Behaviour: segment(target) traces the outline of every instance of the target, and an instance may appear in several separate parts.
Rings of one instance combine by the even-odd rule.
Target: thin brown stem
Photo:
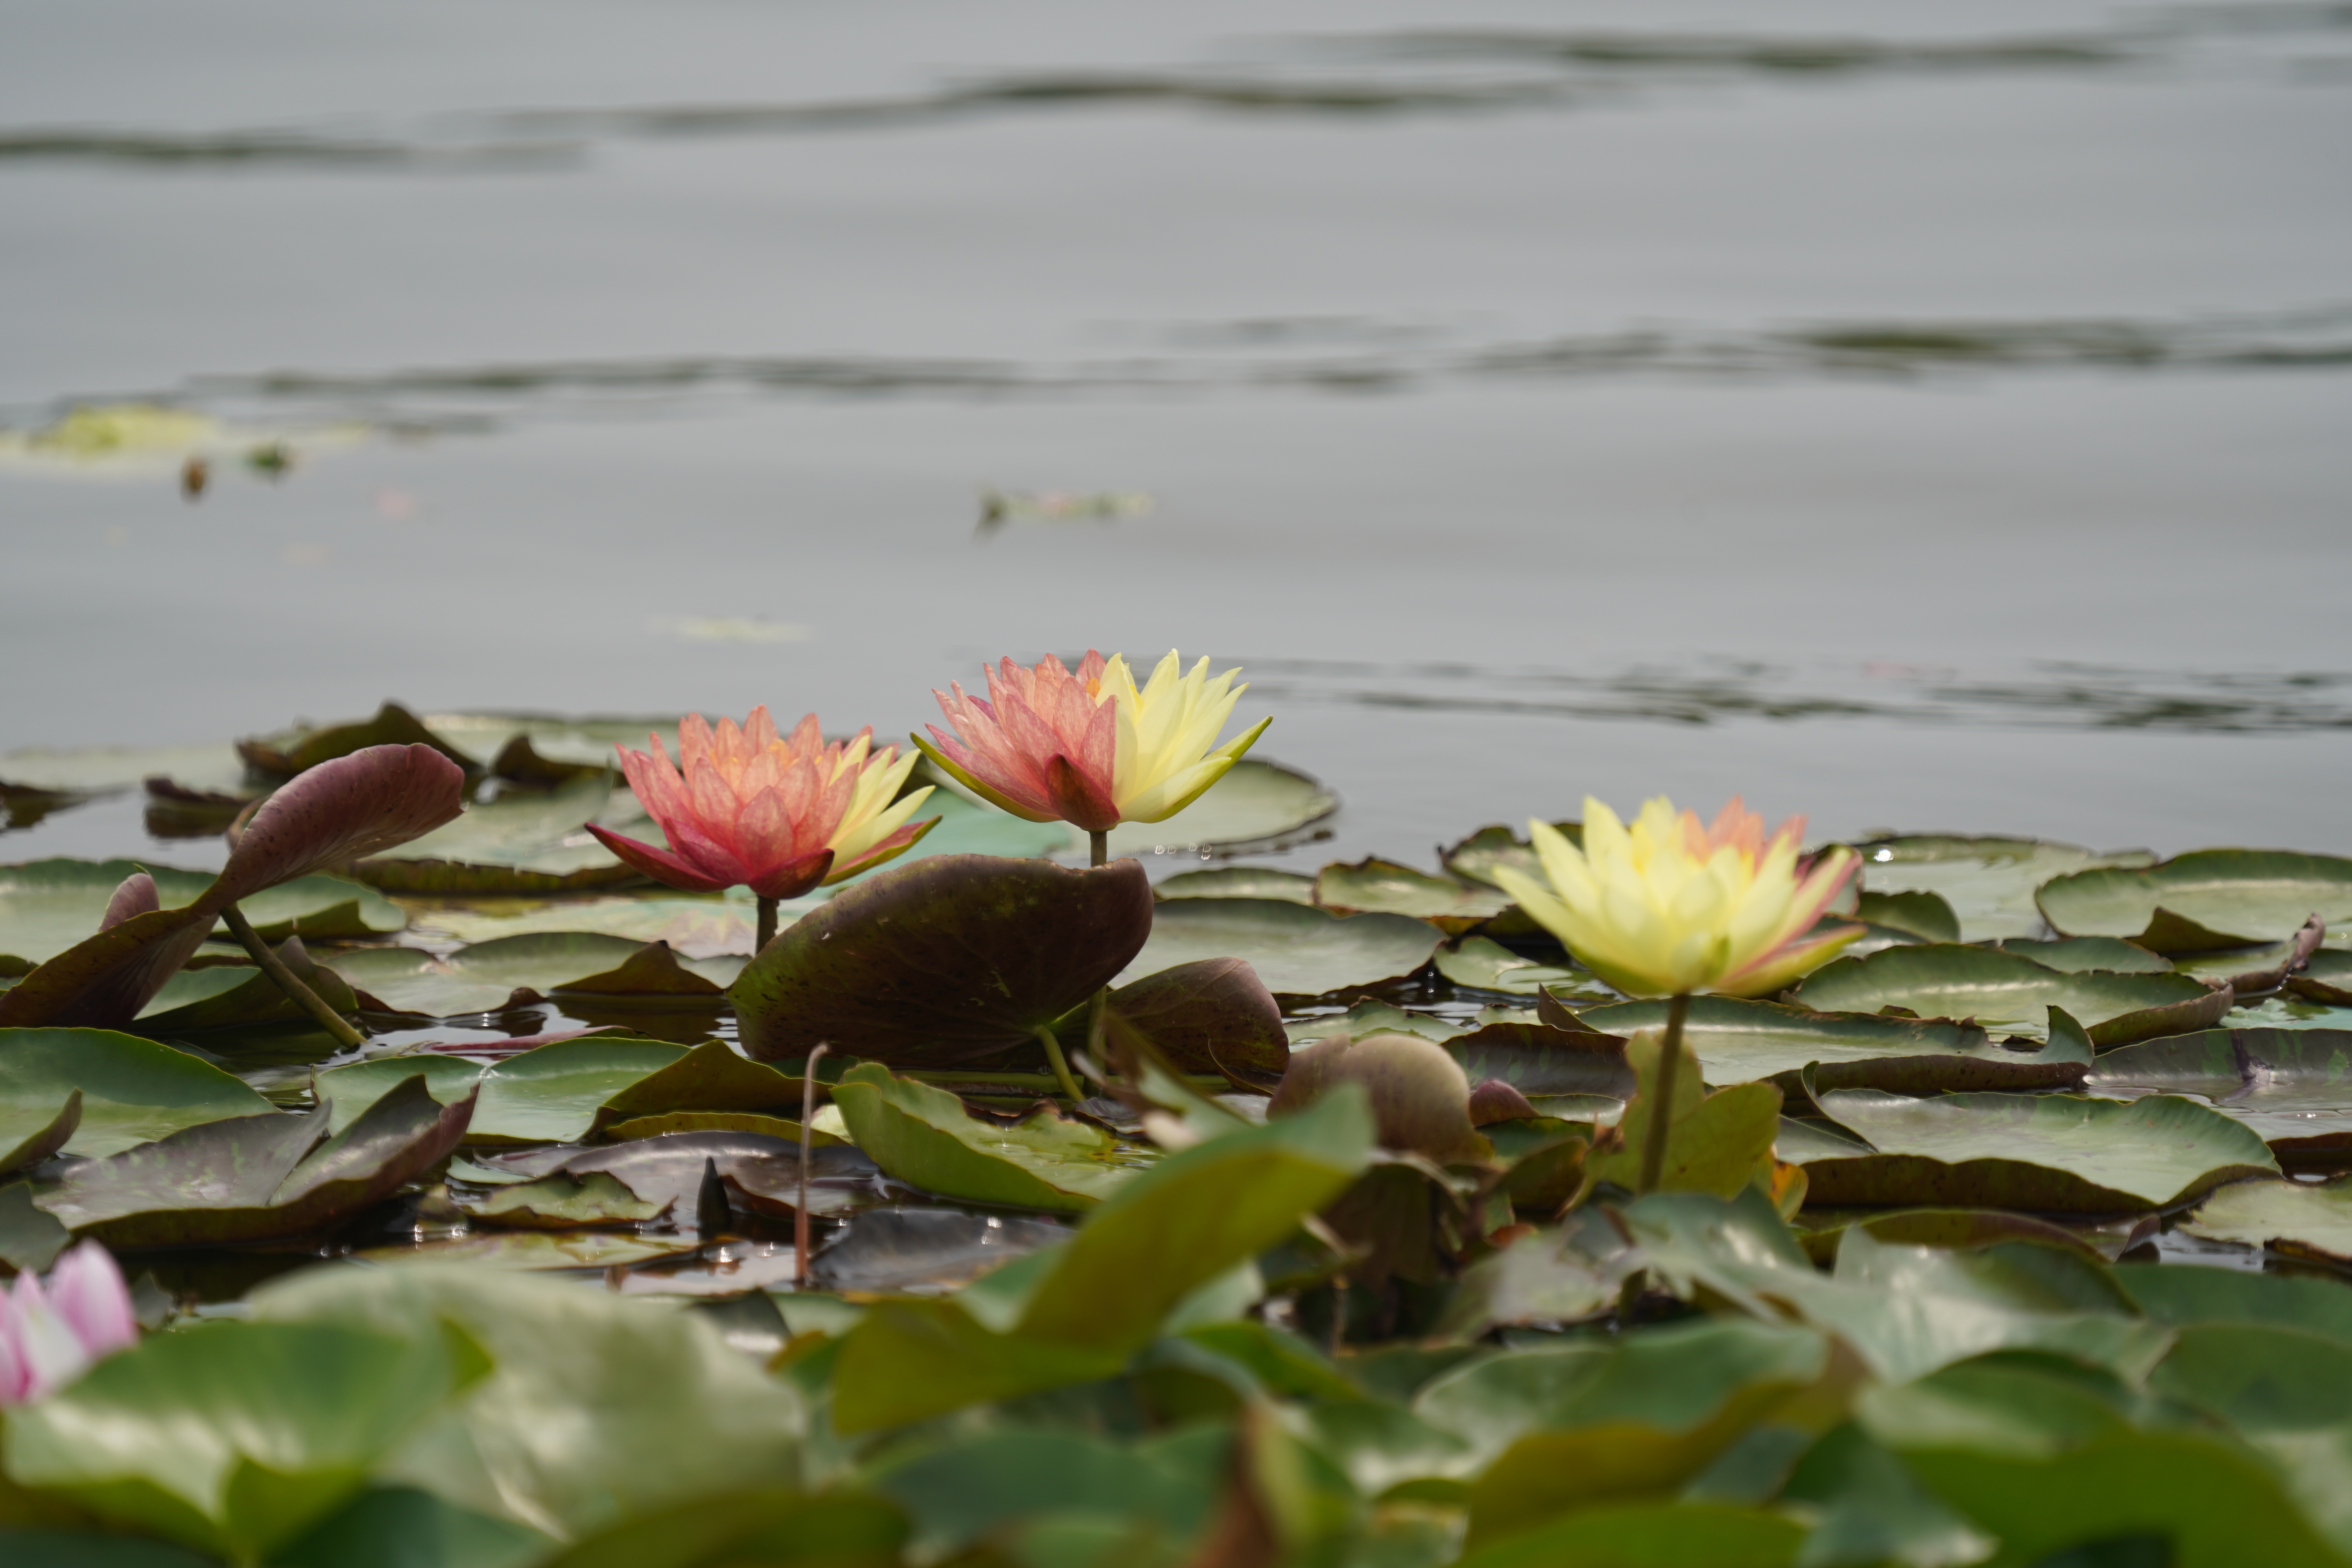
[[[255,963],[275,984],[346,1049],[362,1045],[364,1037],[298,977],[259,935],[235,903],[223,907],[221,918]]]
[[[765,948],[775,938],[778,923],[778,899],[758,896],[754,954]]]
[[[1108,863],[1108,830],[1089,830],[1090,862],[1090,867],[1102,867]]]
[[[1088,1059],[1098,1072],[1113,1071],[1106,1064],[1108,1059],[1105,1054],[1106,1016],[1110,987],[1107,984],[1089,999],[1087,1021],[1086,1048]],[[1097,830],[1089,832],[1091,867],[1104,867],[1108,861],[1108,830]]]
[[[1046,1051],[1053,1072],[1064,1094],[1075,1103],[1085,1097],[1070,1069],[1059,1042],[1049,1026],[1040,1025],[1034,1031]]]
[[[1670,1000],[1666,1025],[1653,1089],[1656,1102],[1651,1110],[1636,1194],[1644,1195],[1656,1189],[1662,1172],[1671,1127],[1673,1101],[1685,1028],[1690,1003],[1689,994],[1678,994]]]
[[[810,1282],[810,1254],[811,1248],[808,1194],[813,1138],[810,1124],[814,1112],[817,1062],[830,1049],[826,1043],[819,1043],[811,1052],[804,1065],[803,1106],[799,1137],[799,1166],[797,1196],[794,1209],[795,1289],[806,1290]],[[772,908],[772,900],[761,900]]]

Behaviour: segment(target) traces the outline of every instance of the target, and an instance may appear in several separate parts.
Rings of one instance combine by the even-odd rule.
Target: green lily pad
[[[150,867],[126,859],[98,861],[53,858],[0,867],[0,953],[39,963],[96,933],[111,896],[126,878],[144,869],[154,879],[162,908],[190,904],[214,885],[211,874]],[[365,939],[397,932],[406,924],[406,915],[380,892],[343,878],[316,873],[251,895],[239,904],[258,932],[275,942],[298,932],[314,940]]]
[[[1264,759],[1245,756],[1182,811],[1160,823],[1128,823],[1109,830],[1108,852],[1113,858],[1169,854],[1209,855],[1275,850],[1318,837],[1311,829],[1339,810],[1339,797],[1309,775]]]
[[[388,1092],[341,1132],[330,1135],[322,1119],[274,1113],[207,1123],[72,1169],[36,1202],[74,1230],[120,1247],[254,1241],[302,1235],[390,1194],[451,1152],[465,1131],[471,1103],[439,1104],[417,1077]]]
[[[501,1270],[604,1269],[675,1257],[698,1250],[701,1244],[699,1237],[635,1237],[589,1231],[562,1232],[515,1230],[411,1244],[364,1248],[351,1255],[357,1261],[372,1263],[480,1266]]]
[[[2083,1024],[2095,1046],[2111,1047],[2212,1025],[2228,1007],[2228,996],[2184,975],[2055,971],[2017,953],[1948,943],[1887,949],[1862,959],[1837,959],[1805,979],[1795,994],[1806,1005],[1833,1012],[1873,1013],[1891,1005],[1930,1017],[1971,1018],[1990,1028],[2031,1038],[2046,1038],[2046,1009],[2060,1006]]]
[[[2052,879],[2039,891],[2040,907],[2053,927],[2066,935],[2105,935],[2129,938],[2142,947],[2168,955],[2257,945],[2288,939],[2315,912],[2332,928],[2352,917],[2352,858],[2282,851],[2208,848],[2182,855],[2147,868],[2091,870]]]
[[[1271,899],[1304,904],[1314,903],[1317,879],[1298,873],[1258,866],[1234,865],[1182,872],[1161,879],[1154,887],[1155,897],[1161,901],[1194,898],[1234,898]]]
[[[511,792],[475,805],[446,826],[402,846],[400,855],[362,860],[352,873],[376,888],[403,894],[488,895],[577,890],[641,882],[643,876],[616,858],[583,828],[590,820],[635,834],[650,830],[648,819],[625,790],[615,796],[610,775],[598,774],[548,791]]]
[[[729,955],[749,956],[754,941],[756,908],[745,889],[742,897],[668,892],[552,900],[527,898],[488,900],[478,903],[433,905],[416,911],[415,932],[474,945],[519,935],[542,933],[596,934],[625,938],[640,944],[663,941],[673,952],[698,963]],[[779,919],[786,923],[822,905],[823,900],[812,898],[782,903]]]
[[[1869,1013],[1829,1012],[1759,1000],[1700,995],[1693,998],[1685,1027],[1707,1083],[1719,1085],[1771,1079],[1811,1067],[1819,1088],[1871,1087],[1914,1093],[1970,1089],[2051,1087],[2077,1080],[2088,1058],[2014,1052],[1994,1044],[1982,1027],[1947,1019],[1888,1017]],[[1669,1004],[1644,1000],[1587,1008],[1579,1020],[1607,1035],[1624,1037],[1664,1026]]]
[[[846,1145],[848,1141],[814,1126],[805,1129],[795,1120],[751,1112],[692,1110],[637,1116],[604,1126],[600,1135],[614,1142],[647,1140],[675,1134],[704,1132],[736,1132],[772,1138],[796,1143],[805,1135],[812,1148]]]
[[[457,1056],[421,1051],[412,1055],[387,1056],[312,1071],[313,1096],[331,1134],[341,1132],[387,1093],[411,1077],[423,1075],[427,1091],[443,1105],[456,1103],[472,1092],[483,1070],[479,1064]]]
[[[1369,997],[1358,999],[1342,1013],[1318,1013],[1291,1016],[1284,1026],[1293,1047],[1340,1034],[1355,1039],[1375,1033],[1393,1032],[1413,1034],[1436,1042],[1450,1039],[1481,1026],[1402,1008],[1384,1001]],[[1491,1021],[1535,1023],[1535,1014],[1529,1012],[1509,1018],[1498,1018]]]
[[[2143,867],[2153,863],[2155,857],[2140,850],[2101,854],[2075,846],[2033,839],[1942,835],[1905,835],[1873,839],[1855,844],[1864,864],[1862,879],[1865,890],[1877,893],[1931,892],[1941,896],[1960,922],[1961,935],[1969,941],[2041,935],[2042,917],[2033,900],[2036,889],[2054,877],[2097,867]]]
[[[746,1058],[719,1040],[700,1043],[674,1060],[615,1091],[598,1107],[592,1132],[604,1132],[626,1121],[686,1112],[748,1112],[785,1110],[797,1113],[803,1097],[804,1079]]]
[[[2276,1163],[2255,1132],[2205,1105],[2176,1095],[2151,1096],[2128,1103],[2065,1095],[1964,1093],[1917,1100],[1864,1089],[1820,1095],[1822,1110],[1878,1152],[1804,1161],[1811,1204],[1826,1206],[1979,1206],[2044,1212],[2113,1213],[2168,1206],[2242,1176],[2275,1174]]]
[[[424,1341],[407,1342],[345,1327],[231,1322],[211,1322],[153,1338],[101,1363],[59,1395],[11,1413],[8,1465],[16,1481],[76,1500],[104,1518],[248,1563],[295,1537],[364,1488],[369,1470],[420,1421],[483,1373],[479,1349]]]
[[[1494,874],[1497,868],[1504,867],[1532,876],[1542,875],[1530,841],[1519,836],[1518,828],[1503,825],[1488,825],[1440,852],[1441,864],[1454,877],[1499,889],[1501,885]],[[1581,847],[1581,824],[1575,821],[1560,821],[1550,824],[1574,845]]]
[[[61,1105],[77,1091],[82,1096],[80,1121],[64,1148],[67,1153],[100,1158],[207,1122],[274,1111],[270,1103],[233,1075],[188,1054],[126,1034],[89,1029],[0,1029],[0,1114],[18,1124],[36,1117],[54,1118]]]
[[[2086,1080],[2092,1092],[2122,1099],[2151,1093],[2194,1095],[2252,1129],[2268,1142],[2283,1166],[2290,1169],[2337,1166],[2352,1162],[2352,1032],[2331,1029],[2211,1029],[2127,1047],[2102,1058]]]
[[[2286,976],[2284,988],[2295,995],[2336,1006],[2352,1006],[2352,951],[2323,949],[2312,954],[2302,972]]]
[[[2053,940],[2008,939],[1993,944],[1998,950],[2023,956],[2047,967],[2070,973],[2095,971],[2161,973],[2174,969],[2169,960],[2120,939],[2106,937],[2082,937]]]
[[[1551,964],[1527,958],[1486,937],[1468,937],[1437,950],[1433,957],[1438,972],[1457,987],[1530,997],[1548,988],[1565,999],[1607,1000],[1614,995],[1588,972],[1572,964]]]
[[[542,1046],[495,1064],[481,1073],[479,1100],[467,1137],[469,1142],[493,1144],[573,1142],[589,1135],[604,1103],[686,1056],[684,1048],[657,1041],[607,1037],[562,1041]]]
[[[232,967],[194,972],[199,978],[224,974],[241,977],[235,986],[216,989],[218,980],[203,979],[197,988],[209,993],[172,1006],[162,1006],[173,988],[169,983],[132,1024],[140,1032],[163,1037],[281,1024],[310,1025],[310,1015],[268,976],[257,968]],[[337,1014],[348,1016],[359,1011],[359,1003],[347,983],[338,974],[313,963],[298,938],[288,938],[277,952],[290,973]]]
[[[1045,1106],[1011,1125],[971,1116],[954,1094],[896,1076],[877,1063],[856,1067],[834,1087],[834,1096],[856,1144],[894,1178],[940,1195],[980,1203],[1059,1212],[1090,1209],[1150,1162],[1150,1155],[1124,1149],[1101,1130]]]
[[[1458,934],[1488,921],[1512,905],[1509,897],[1492,888],[1423,872],[1413,868],[1371,857],[1359,863],[1326,865],[1316,879],[1314,902],[1339,915],[1381,912],[1425,920],[1449,934]]]
[[[757,1373],[701,1313],[658,1310],[613,1293],[509,1269],[416,1262],[392,1268],[318,1267],[268,1284],[250,1298],[256,1321],[332,1323],[419,1342],[441,1340],[451,1324],[487,1349],[492,1369],[466,1400],[436,1415],[402,1447],[401,1479],[458,1506],[575,1539],[635,1514],[802,1475],[805,1410],[791,1387]]]
[[[47,1270],[72,1240],[71,1231],[35,1205],[32,1183],[20,1179],[0,1186],[0,1262],[19,1272]]]
[[[1118,976],[1123,982],[1202,959],[1234,956],[1246,960],[1268,989],[1277,995],[1311,996],[1379,984],[1408,976],[1430,960],[1440,936],[1428,923],[1399,915],[1370,914],[1343,917],[1283,900],[1250,899],[1175,900],[1158,907],[1149,939]]]
[[[2204,1240],[2273,1247],[2286,1252],[2352,1264],[2352,1177],[2340,1176],[2318,1184],[2288,1180],[2244,1182],[2219,1189],[2181,1223],[2182,1230]]]
[[[1941,894],[1927,890],[1876,892],[1864,890],[1858,897],[1854,914],[1863,921],[1907,932],[1928,942],[1958,942],[1960,939],[1960,925],[1956,912]]]
[[[822,1042],[864,1058],[901,1066],[941,1067],[971,1063],[1022,1047],[1115,975],[1142,948],[1154,919],[1149,880],[1133,860],[1077,871],[1041,861],[979,856],[938,856],[885,870],[797,921],[748,964],[731,989],[746,1051],[758,1059],[802,1058]],[[1189,953],[1150,966],[1153,970],[1200,955]],[[1201,907],[1221,907],[1230,900],[1202,900]]]
[[[375,950],[334,956],[329,965],[395,1009],[443,1018],[501,1009],[519,990],[534,997],[578,995],[605,1005],[713,1006],[719,1003],[724,985],[701,971],[714,961],[678,962],[665,944],[596,932],[566,931],[523,933],[492,939],[455,951],[439,960],[411,949]],[[732,967],[719,961],[713,973],[725,973]]]
[[[79,1126],[82,1111],[82,1095],[79,1089],[68,1091],[62,1100],[51,1107],[13,1097],[0,1102],[0,1175],[34,1166],[63,1149]]]
[[[608,1173],[593,1172],[576,1178],[565,1173],[496,1188],[478,1199],[458,1198],[457,1206],[470,1218],[490,1225],[551,1230],[628,1226],[656,1220],[671,1207],[670,1203],[643,1200]]]

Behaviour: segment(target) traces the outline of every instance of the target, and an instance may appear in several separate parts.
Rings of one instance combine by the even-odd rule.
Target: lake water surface
[[[1709,809],[1730,792],[1839,836],[1875,826],[2041,834],[2111,847],[2254,843],[2352,853],[2352,10],[2317,5],[1261,4],[409,3],[7,4],[0,19],[0,748],[205,741],[374,709],[775,710],[892,734],[936,715],[925,692],[1002,653],[1202,651],[1246,667],[1265,753],[1326,778],[1347,801],[1332,839],[1292,855],[1417,858],[1479,824],[1666,792]],[[82,402],[169,401],[295,452],[275,479],[221,455],[201,501],[180,498],[175,462],[78,464],[24,441]],[[988,489],[1148,494],[1140,515],[977,526]],[[5,857],[140,851],[132,817],[88,809],[7,837]]]

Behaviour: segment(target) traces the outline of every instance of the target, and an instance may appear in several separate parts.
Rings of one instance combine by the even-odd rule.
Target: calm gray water
[[[1326,777],[1348,801],[1335,840],[1296,856],[1426,853],[1477,824],[1665,791],[1709,808],[1731,791],[1840,835],[1876,826],[2048,834],[2108,847],[2265,843],[2350,852],[2352,489],[2352,9],[2305,5],[1260,4],[410,3],[3,4],[0,23],[0,426],[27,433],[84,402],[158,398],[293,444],[298,467],[272,482],[225,458],[195,505],[165,468],[0,462],[0,747],[202,741],[407,700],[422,709],[819,710],[830,727],[900,731],[929,715],[927,690],[1002,652],[1203,650],[1250,670],[1268,754]],[[974,530],[985,488],[1150,493],[1147,516]],[[5,856],[140,849],[70,812],[0,845]]]

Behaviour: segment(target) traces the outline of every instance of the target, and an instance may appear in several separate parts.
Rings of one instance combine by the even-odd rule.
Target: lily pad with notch
[[[1185,853],[1215,856],[1250,851],[1267,852],[1328,836],[1316,830],[1339,809],[1339,796],[1309,775],[1263,758],[1244,757],[1181,813],[1160,823],[1128,823],[1109,830],[1108,851],[1113,857]]]
[[[37,1204],[73,1229],[118,1247],[261,1241],[308,1234],[387,1196],[449,1154],[465,1133],[472,1100],[444,1105],[428,1093],[420,1075],[392,1089],[341,1132],[330,1133],[324,1118],[275,1113],[209,1122],[68,1170],[57,1186],[37,1195]]]
[[[746,1051],[759,1060],[801,1058],[821,1043],[873,1060],[910,1067],[964,1066],[1026,1047],[1045,1028],[1130,964],[1154,927],[1150,887],[1139,863],[1126,860],[1081,871],[1042,861],[980,856],[937,856],[884,870],[794,922],[748,964],[730,990]]]
[[[562,1040],[535,1047],[486,1068],[457,1056],[425,1053],[383,1057],[320,1070],[313,1075],[314,1091],[333,1129],[349,1126],[383,1095],[412,1075],[423,1074],[430,1093],[451,1104],[478,1089],[479,1097],[467,1137],[469,1143],[503,1144],[572,1142],[587,1135],[607,1100],[688,1055],[685,1047],[655,1040],[607,1036]]]
[[[1433,956],[1438,973],[1457,987],[1517,996],[1533,996],[1549,988],[1566,1000],[1607,1001],[1615,995],[1588,972],[1572,963],[1558,964],[1527,957],[1486,937],[1472,935],[1439,949]]]
[[[2084,1025],[2095,1047],[2109,1047],[2211,1026],[2229,1008],[2230,994],[2179,974],[2058,971],[2017,953],[1951,943],[1892,948],[1861,958],[1837,960],[1812,973],[1795,991],[1799,1002],[1825,1011],[1870,1014],[1893,1005],[1929,1017],[1964,1017],[2028,1038],[2043,1038],[2048,1007],[2062,1007]]]
[[[2148,866],[2156,858],[2146,851],[2095,852],[2074,845],[2027,838],[1948,835],[1895,835],[1856,842],[1864,889],[1874,893],[1930,892],[1941,897],[1960,923],[1960,935],[1969,941],[2041,935],[2042,920],[2034,901],[2035,889],[2055,877],[2093,868]]]
[[[53,1121],[63,1103],[79,1092],[81,1114],[63,1150],[69,1154],[101,1158],[203,1123],[273,1112],[274,1108],[243,1081],[198,1058],[147,1039],[108,1030],[0,1029],[0,1116],[19,1126],[37,1117]]]
[[[2075,1096],[1973,1092],[1918,1100],[1870,1089],[1845,1089],[1820,1094],[1820,1107],[1839,1124],[1869,1142],[1874,1153],[1805,1159],[1810,1205],[1829,1207],[1987,1207],[2052,1213],[2122,1213],[2170,1207],[2230,1181],[2276,1173],[2277,1163],[2255,1132],[2200,1101],[2166,1094],[2124,1102]]]
[[[2352,858],[2287,851],[2217,848],[2189,852],[2145,868],[2089,870],[2052,879],[2038,893],[2040,906],[2053,926],[2064,934],[2120,936],[2166,956],[2254,946],[2288,940],[2315,914],[2332,927],[2352,919]]]
[[[2237,1028],[2207,1030],[2129,1047],[2102,1058],[2087,1080],[2092,1092],[2116,1098],[2134,1098],[2151,1093],[2194,1095],[2257,1132],[2286,1169],[2339,1168],[2352,1163],[2352,1032],[2335,1029]]]

